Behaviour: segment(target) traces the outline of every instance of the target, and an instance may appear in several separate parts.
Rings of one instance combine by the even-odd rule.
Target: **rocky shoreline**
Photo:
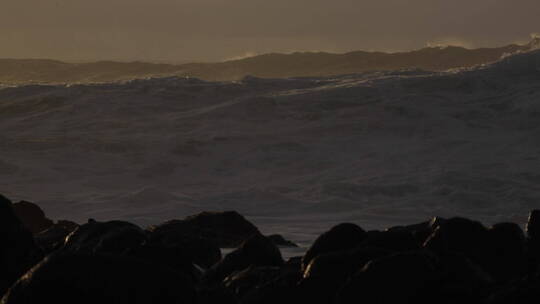
[[[14,203],[0,195],[0,294],[3,304],[51,303],[327,303],[535,303],[540,295],[540,211],[531,211],[526,232],[516,223],[500,223],[487,228],[478,221],[462,218],[436,218],[414,225],[394,227],[381,231],[366,231],[354,223],[342,223],[319,236],[304,255],[284,260],[278,247],[296,245],[279,235],[264,236],[256,227],[237,212],[205,212],[179,220],[173,220],[144,229],[128,222],[120,221],[99,222],[91,219],[82,225],[66,220],[57,221],[49,220],[38,206],[29,202]],[[220,248],[237,248],[223,256]]]

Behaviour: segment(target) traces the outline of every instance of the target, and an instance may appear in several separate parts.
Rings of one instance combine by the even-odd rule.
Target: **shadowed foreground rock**
[[[411,253],[401,253],[373,260],[369,262],[344,285],[342,289],[338,294],[336,303],[343,304],[364,302],[369,303],[391,304],[396,303],[428,303],[433,299],[430,293],[432,286],[436,284],[436,275],[434,259],[428,255],[418,252]]]
[[[353,249],[366,239],[367,235],[364,230],[355,224],[345,223],[346,224],[341,224],[334,227],[329,231],[324,233],[316,239],[314,243],[304,255],[302,263],[303,269],[305,269],[312,259],[321,254],[335,251],[339,251]]]
[[[243,243],[239,248],[225,256],[222,260],[212,267],[206,274],[205,280],[210,283],[220,282],[235,271],[241,271],[249,267],[256,266],[275,266],[280,267],[283,263],[283,259],[279,250],[275,244],[270,240],[268,238],[261,235],[255,235]]]
[[[87,224],[82,225],[67,237],[64,245],[63,250],[78,253],[118,254],[122,254],[145,243],[147,239],[145,232],[139,227],[131,223],[120,221],[98,222],[90,219]]]
[[[518,279],[527,273],[526,239],[523,231],[516,223],[499,223],[489,228],[489,254],[485,256],[486,262],[487,270],[495,280],[503,282]]]
[[[46,230],[34,235],[35,240],[39,247],[43,250],[45,254],[49,254],[63,246],[66,238],[69,235],[80,226],[74,222],[62,220],[54,224],[53,226]]]
[[[47,303],[65,304],[72,303],[86,304],[107,303],[125,304],[172,303],[196,303],[196,291],[190,280],[175,272],[134,259],[110,256],[103,256],[72,254],[67,255],[56,254],[47,258],[18,281],[2,301],[2,304],[24,304]]]
[[[23,274],[31,267],[41,259],[41,252],[35,244],[31,232],[26,229],[13,210],[11,201],[0,194],[0,295],[3,295],[8,288]]]
[[[166,246],[149,242],[149,239],[146,232],[139,227],[131,223],[122,221],[98,222],[90,219],[89,222],[79,227],[66,238],[64,244],[57,250],[64,254],[78,254],[114,256],[122,258],[133,258],[183,274],[194,282],[200,279],[201,275],[200,271],[194,266],[194,254],[195,250],[201,250],[200,248],[192,248],[188,249],[176,246]],[[202,250],[201,254],[206,251]],[[215,248],[208,248],[212,250]]]
[[[335,304],[361,303],[440,304],[476,304],[537,303],[540,295],[540,211],[531,211],[526,233],[516,223],[500,223],[487,227],[476,221],[460,217],[444,219],[438,218],[407,226],[398,226],[380,231],[366,231],[352,223],[339,224],[319,236],[305,254],[285,262],[276,244],[290,244],[281,236],[264,237],[253,224],[235,212],[206,212],[180,220],[171,221],[145,230],[131,223],[122,221],[99,222],[92,220],[82,226],[66,221],[59,221],[48,229],[33,236],[15,214],[10,201],[0,195],[0,287],[3,294],[11,286],[0,304],[61,303],[132,303],[263,304],[286,303]],[[222,258],[219,246],[230,246],[240,244],[235,250]],[[39,222],[44,216],[35,217]]]
[[[540,210],[532,210],[529,215],[528,222],[526,228],[527,237],[528,259],[528,267],[529,273],[533,273],[537,271],[540,263]]]
[[[182,250],[184,254],[190,257],[196,264],[205,268],[209,268],[216,263],[221,260],[222,256],[220,248],[211,240],[210,240],[192,235],[182,233],[178,233],[173,229],[166,231],[161,231],[156,233],[150,232],[148,243],[155,246],[170,248],[176,248]]]

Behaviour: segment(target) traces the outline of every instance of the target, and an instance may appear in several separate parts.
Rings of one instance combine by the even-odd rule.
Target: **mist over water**
[[[519,4],[509,1],[481,0],[472,1],[458,0],[452,2],[420,0],[403,1],[389,0],[366,0],[362,1],[340,0],[330,2],[321,0],[269,1],[171,0],[138,1],[116,0],[73,1],[3,0],[0,15],[0,58],[46,58],[71,61],[87,61],[106,60],[129,61],[137,60],[166,62],[219,61],[249,53],[261,54],[275,52],[310,51],[345,52],[358,49],[382,51],[405,51],[430,45],[455,44],[471,47],[486,47],[526,41],[530,32],[539,32],[540,24],[537,15],[539,9],[537,0],[520,0]]]

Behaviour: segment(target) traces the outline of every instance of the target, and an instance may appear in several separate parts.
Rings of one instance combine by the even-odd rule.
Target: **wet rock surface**
[[[38,246],[47,254],[51,253],[63,245],[67,236],[69,235],[79,227],[79,225],[73,222],[64,220],[61,220],[56,223],[46,230],[38,233],[33,236]]]

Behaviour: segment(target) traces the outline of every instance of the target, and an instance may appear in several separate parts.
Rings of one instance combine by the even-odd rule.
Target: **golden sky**
[[[109,60],[137,60],[179,62],[190,61],[215,61],[268,52],[315,51],[343,52],[356,49],[392,51],[413,49],[435,44],[456,44],[471,47],[499,45],[526,41],[531,33],[540,32],[540,0],[290,0],[23,0],[0,0],[0,58],[49,58],[74,61]]]

